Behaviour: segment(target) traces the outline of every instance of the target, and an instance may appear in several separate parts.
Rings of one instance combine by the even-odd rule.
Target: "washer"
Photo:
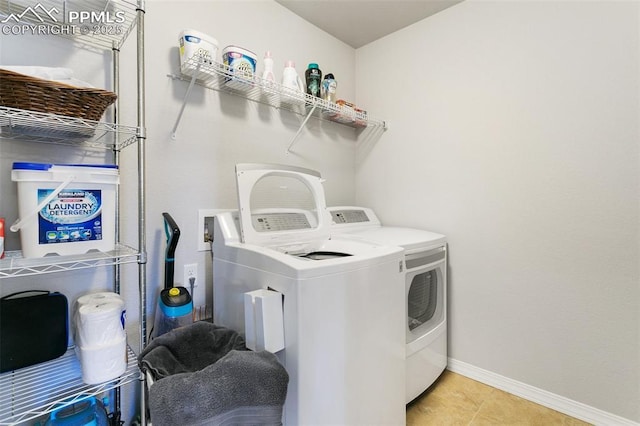
[[[447,364],[447,285],[447,248],[446,239],[444,235],[416,229],[397,227],[382,226],[374,212],[369,208],[357,207],[329,207],[332,218],[332,236],[346,236],[359,240],[399,246],[404,249],[405,281],[405,298],[403,302],[405,313],[404,325],[406,340],[406,383],[405,402],[409,403],[427,389],[443,372]]]
[[[403,253],[401,248],[350,239],[329,238],[331,219],[326,207],[320,175],[310,170],[285,166],[240,164],[235,167],[240,211],[219,214],[214,221],[214,322],[243,333],[254,325],[264,332],[263,340],[280,333],[285,337],[283,350],[273,349],[290,376],[283,422],[288,425],[394,425],[405,424],[404,382],[403,279]],[[277,298],[281,306],[271,312],[282,312],[282,324],[266,318],[250,320],[254,314],[244,300],[247,294],[266,290],[282,296]]]

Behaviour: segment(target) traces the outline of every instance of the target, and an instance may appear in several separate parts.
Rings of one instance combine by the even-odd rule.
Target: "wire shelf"
[[[195,54],[183,64],[180,75],[169,75],[169,77],[185,81],[191,81],[194,77],[196,84],[215,90],[225,92],[274,107],[287,110],[300,115],[306,116],[310,113],[317,118],[337,122],[355,128],[362,128],[372,126],[387,127],[385,122],[368,116],[367,112],[336,104],[308,94],[300,92],[272,81],[265,80],[250,73],[244,73],[240,70],[233,70],[227,65],[215,61],[207,60]]]
[[[125,126],[104,122],[87,120],[65,116],[43,113],[0,106],[0,138],[20,140],[67,145],[73,145],[83,148],[98,148],[103,149],[108,148],[118,151],[136,142],[138,131],[137,127]]]
[[[0,20],[7,29],[3,29],[3,34],[16,36],[24,34],[43,35],[53,35],[69,39],[79,44],[100,49],[119,49],[135,26],[137,17],[137,6],[135,1],[123,0],[43,0],[30,2],[22,0],[0,0]]]
[[[54,256],[49,256],[38,258],[23,258],[20,251],[12,251],[6,252],[6,258],[0,260],[0,278],[20,277],[33,275],[37,275],[105,266],[124,264],[137,262],[139,255],[137,251],[129,247],[122,245],[117,245],[114,250],[106,252],[94,251],[80,255]]]
[[[81,369],[79,361],[72,346],[63,356],[54,360],[21,369],[0,374],[0,425],[15,425],[41,416],[63,407],[79,401],[89,396],[94,396],[141,378],[135,353],[127,346],[127,368],[124,374],[115,380],[95,385],[87,385],[82,382]]]

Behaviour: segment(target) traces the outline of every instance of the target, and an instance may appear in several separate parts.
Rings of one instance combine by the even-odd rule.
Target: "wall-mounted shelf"
[[[19,277],[92,268],[138,262],[139,253],[132,248],[122,245],[117,245],[114,250],[106,252],[94,251],[80,255],[52,256],[37,258],[23,258],[20,251],[12,251],[6,252],[5,258],[0,260],[0,278]]]
[[[140,379],[141,375],[137,365],[137,356],[127,347],[127,368],[124,374],[112,381],[94,385],[87,385],[82,382],[80,363],[76,356],[73,348],[69,348],[65,354],[54,360],[21,369],[0,374],[0,425],[16,425],[49,413],[63,406],[77,402],[89,396],[97,396],[104,392]]]
[[[313,96],[293,90],[278,83],[265,80],[254,75],[231,70],[228,65],[194,56],[183,64],[181,75],[167,75],[171,78],[190,82],[183,104],[173,129],[173,137],[175,135],[191,91],[195,84],[211,89],[228,93],[256,102],[268,105],[275,108],[287,110],[305,117],[301,130],[311,116],[321,119],[335,122],[355,128],[378,127],[386,128],[386,122],[370,117],[366,112],[335,104]],[[300,132],[299,130],[288,148],[292,146]]]
[[[67,145],[73,145],[83,148],[93,148],[112,149],[118,151],[137,141],[138,129],[134,127],[113,124],[113,123],[94,121],[65,116],[49,114],[0,106],[0,139],[19,139],[23,141],[31,141]]]

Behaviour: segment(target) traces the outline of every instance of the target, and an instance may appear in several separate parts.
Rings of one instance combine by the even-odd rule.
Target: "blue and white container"
[[[119,183],[119,174],[117,165],[106,165],[58,164],[17,162],[13,164],[12,179],[18,186],[18,208],[20,217],[9,229],[16,233],[19,229],[23,257],[40,257],[50,254],[67,255],[82,254],[92,250],[107,252],[115,249],[115,218],[116,212],[115,199],[116,187]]]
[[[253,86],[253,82],[256,71],[257,58],[256,54],[246,49],[236,46],[228,46],[223,49],[222,54],[223,64],[228,67],[228,72],[231,76],[225,77],[225,84],[229,87],[240,90],[248,90]]]
[[[187,75],[192,75],[197,68],[198,64],[202,66],[211,66],[217,61],[218,42],[215,38],[196,30],[190,29],[186,29],[180,32],[179,41],[179,45],[181,72]]]

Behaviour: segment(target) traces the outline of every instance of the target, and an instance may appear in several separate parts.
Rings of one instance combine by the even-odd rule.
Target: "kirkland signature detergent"
[[[60,255],[81,254],[92,250],[109,251],[115,248],[115,189],[119,181],[118,167],[114,165],[50,164],[41,163],[13,163],[12,180],[18,183],[18,202],[20,218],[9,228],[14,232],[20,230],[20,238],[24,257],[39,257],[54,253]]]

